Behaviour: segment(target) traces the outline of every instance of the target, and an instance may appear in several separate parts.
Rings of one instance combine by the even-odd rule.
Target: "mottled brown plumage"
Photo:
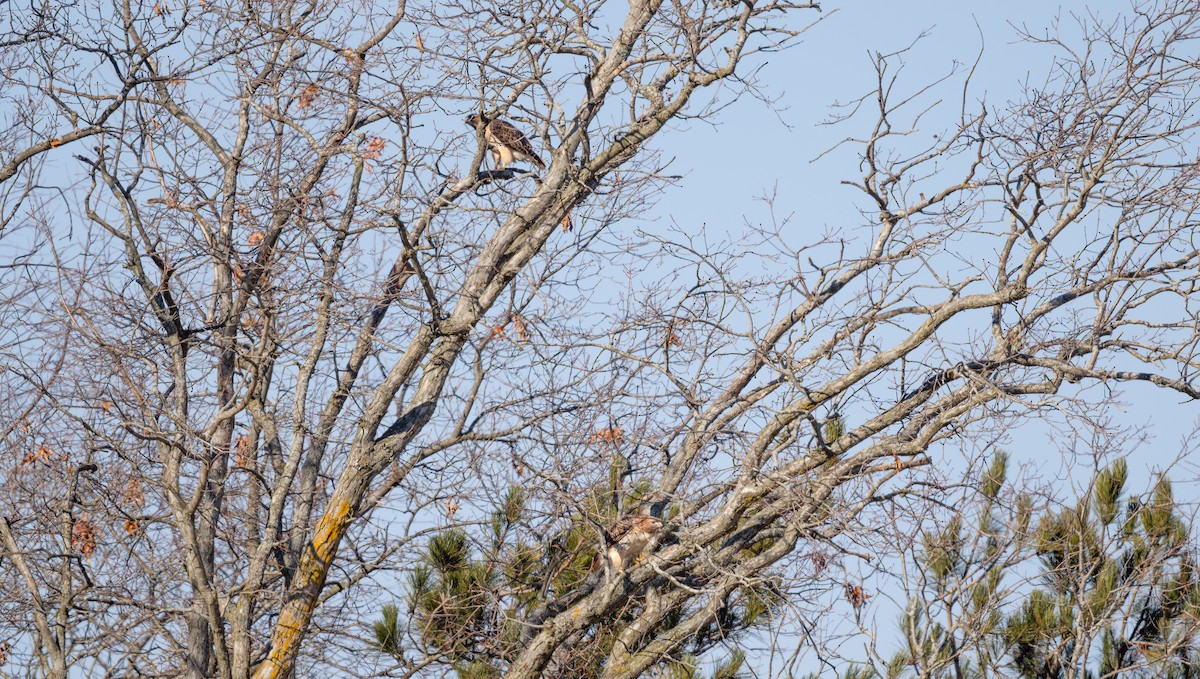
[[[516,159],[529,162],[544,170],[546,166],[542,160],[538,157],[532,145],[526,137],[509,122],[499,119],[493,119],[488,122],[484,130],[484,138],[491,151],[493,162],[501,171]],[[465,119],[466,124],[473,128],[477,128],[480,122],[480,114],[472,114]]]
[[[647,515],[631,515],[620,518],[607,528],[608,542],[606,555],[613,573],[621,573],[630,564],[636,560],[657,531],[661,528],[662,522],[657,518]]]

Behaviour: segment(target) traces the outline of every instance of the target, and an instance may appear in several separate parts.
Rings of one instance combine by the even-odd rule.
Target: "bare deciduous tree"
[[[808,610],[842,594],[858,609],[869,595],[829,567],[842,556],[870,556],[878,533],[937,494],[937,446],[1055,411],[1098,428],[1109,388],[1133,380],[1196,398],[1195,115],[1191,93],[1200,14],[1186,2],[1145,2],[1121,22],[1086,24],[1078,46],[1052,40],[1062,56],[1045,80],[1011,105],[993,109],[963,101],[961,118],[924,148],[914,142],[926,90],[907,95],[888,56],[877,57],[878,82],[841,123],[864,130],[838,147],[859,154],[862,225],[817,237],[779,223],[748,248],[689,233],[613,242],[611,226],[641,211],[668,181],[650,143],[673,119],[715,115],[716,103],[760,87],[746,72],[758,52],[787,45],[815,16],[816,4],[780,2],[672,3],[340,4],[281,0],[236,6],[90,3],[11,14],[3,54],[7,124],[0,162],[6,260],[4,441],[15,456],[5,470],[4,512],[0,615],[34,622],[13,635],[12,661],[52,677],[72,666],[119,674],[276,678],[298,672],[437,674],[448,658],[399,644],[382,668],[363,660],[389,572],[408,570],[439,528],[472,529],[516,480],[525,490],[519,533],[531,545],[590,522],[600,549],[605,517],[646,512],[666,521],[641,558],[618,576],[591,576],[566,587],[549,566],[536,592],[510,592],[501,632],[518,634],[520,652],[488,655],[485,637],[471,653],[503,677],[544,677],[602,633],[615,636],[598,670],[609,679],[644,675],[723,624],[739,596],[767,585],[793,608],[775,613],[803,628]],[[548,168],[491,167],[485,126],[463,124],[469,114],[504,118],[526,133]],[[663,271],[616,306],[597,309],[588,294],[625,267]],[[598,511],[594,489],[607,488],[609,507]]]

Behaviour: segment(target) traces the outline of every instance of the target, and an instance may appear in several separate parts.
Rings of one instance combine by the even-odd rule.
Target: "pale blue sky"
[[[818,126],[831,115],[830,104],[858,98],[872,89],[874,74],[869,56],[874,52],[889,53],[905,48],[924,35],[904,57],[907,63],[902,77],[912,86],[946,73],[957,63],[973,63],[982,45],[985,51],[976,72],[974,92],[996,104],[1017,94],[1020,81],[1028,74],[1043,74],[1051,54],[1047,48],[1018,43],[1013,24],[1044,28],[1060,12],[1056,3],[1019,0],[1004,3],[933,0],[906,3],[883,0],[847,1],[840,7],[826,2],[823,22],[807,31],[798,47],[768,56],[761,78],[768,93],[780,95],[776,112],[748,97],[723,112],[717,129],[697,122],[689,125],[687,136],[667,145],[687,172],[687,180],[678,192],[681,206],[704,206],[701,215],[739,221],[751,199],[777,183],[780,195],[791,197],[792,208],[826,212],[810,201],[817,196],[824,201],[853,195],[853,189],[837,187],[830,163],[808,162],[850,131]],[[1121,0],[1088,4],[1095,11],[1113,12],[1128,5]],[[707,162],[702,149],[718,144],[723,159],[718,163]],[[836,219],[837,211],[829,210],[830,219]]]
[[[903,49],[925,34],[906,55],[901,80],[913,88],[948,72],[957,63],[973,64],[982,46],[983,54],[973,79],[972,94],[996,106],[1018,95],[1023,80],[1044,78],[1053,54],[1050,48],[1019,41],[1015,25],[1040,34],[1059,17],[1065,32],[1075,25],[1071,12],[1112,16],[1129,8],[1124,0],[1068,4],[1022,0],[1003,3],[936,0],[909,3],[869,0],[842,4],[825,3],[825,21],[808,31],[797,47],[770,56],[760,78],[767,92],[780,95],[774,111],[753,98],[744,98],[721,113],[717,126],[692,121],[663,143],[665,156],[678,159],[672,169],[685,175],[654,210],[652,228],[673,222],[681,226],[700,225],[710,234],[740,232],[745,221],[762,222],[767,216],[759,197],[776,192],[775,214],[794,214],[790,229],[820,232],[827,228],[858,227],[862,222],[855,208],[861,194],[837,182],[858,175],[852,148],[814,162],[820,153],[852,132],[863,132],[865,123],[841,127],[821,126],[830,116],[832,103],[855,99],[872,89],[874,75],[869,54]],[[1153,467],[1161,468],[1190,447],[1188,439],[1200,422],[1200,408],[1177,395],[1141,385],[1124,386],[1124,418],[1130,425],[1146,425],[1155,429],[1153,445],[1142,447],[1132,465],[1132,482],[1140,486]],[[1171,476],[1181,484],[1196,480],[1196,467],[1174,470]],[[1046,434],[1031,426],[1026,445],[1041,450]],[[1057,473],[1061,460],[1053,453],[1044,471],[1049,475]],[[940,131],[933,116],[921,131],[928,135]],[[947,113],[957,113],[957,101],[948,102]],[[1195,502],[1194,491],[1179,498]],[[951,87],[944,93],[952,98],[957,92]]]

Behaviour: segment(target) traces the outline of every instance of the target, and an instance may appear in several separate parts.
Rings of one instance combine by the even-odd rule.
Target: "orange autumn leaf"
[[[57,138],[50,140],[49,144],[51,148],[56,148],[60,146],[65,142],[60,138]]]
[[[139,521],[133,518],[125,519],[124,525],[124,529],[128,535],[132,536],[140,532],[141,526]]]
[[[565,232],[569,232],[572,230],[573,226],[570,216],[570,212],[564,215],[564,216],[561,222],[562,230]]]
[[[256,246],[264,240],[265,234],[261,231],[255,231],[251,233],[247,239],[247,245],[251,247]]]

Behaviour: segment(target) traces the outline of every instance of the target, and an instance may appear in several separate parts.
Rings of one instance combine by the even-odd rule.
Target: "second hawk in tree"
[[[654,535],[661,529],[662,523],[659,519],[646,515],[631,515],[620,518],[606,529],[606,552],[593,562],[593,571],[603,564],[611,575],[623,573],[640,555]]]

